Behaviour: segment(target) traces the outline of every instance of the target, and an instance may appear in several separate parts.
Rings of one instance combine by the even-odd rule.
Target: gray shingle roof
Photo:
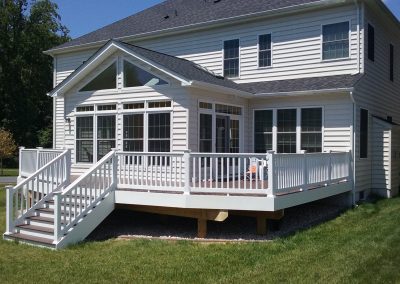
[[[193,80],[238,90],[243,91],[248,91],[240,85],[230,80],[220,76],[218,76],[204,69],[191,61],[172,56],[154,51],[134,45],[129,44],[121,42],[115,41],[137,54],[142,56],[147,59],[148,59],[185,78],[192,81]]]
[[[354,87],[356,83],[360,80],[363,75],[361,73],[356,75],[344,75],[330,76],[307,78],[263,82],[240,84],[242,89],[254,94],[263,93],[267,94],[280,93],[285,93],[307,91],[329,90],[336,89],[341,89]]]
[[[265,12],[273,10],[315,2],[321,2],[321,0],[222,0],[218,1],[212,0],[168,0],[159,4],[90,33],[82,36],[53,49],[57,49],[92,43],[102,41],[106,41],[113,38],[119,38],[180,27],[245,15],[254,13]],[[166,15],[170,15],[168,19],[164,19]]]

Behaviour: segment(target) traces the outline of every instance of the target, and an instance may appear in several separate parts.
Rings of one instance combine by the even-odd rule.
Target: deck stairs
[[[47,164],[16,186],[7,188],[7,231],[4,235],[4,239],[37,246],[58,249],[83,240],[114,210],[115,199],[114,194],[116,183],[113,174],[113,169],[115,162],[115,152],[111,152],[85,173],[70,183],[70,151],[65,152]]]

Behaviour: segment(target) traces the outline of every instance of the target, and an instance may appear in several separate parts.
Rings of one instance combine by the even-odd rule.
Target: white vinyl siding
[[[357,20],[357,11],[354,5],[350,5],[336,8],[265,20],[261,20],[251,23],[246,23],[220,28],[210,29],[162,38],[131,43],[175,56],[181,57],[195,62],[222,76],[223,64],[223,41],[227,39],[240,39],[240,78],[234,80],[241,83],[279,80],[332,75],[351,74],[358,72],[358,55],[362,56],[362,52],[358,53]],[[331,62],[321,62],[321,26],[325,24],[343,22],[350,21],[350,59]],[[57,82],[59,82],[75,69],[92,54],[97,50],[92,49],[91,52],[78,52],[67,55],[57,56],[58,64]],[[258,36],[264,34],[266,30],[273,35],[273,68],[259,68],[258,55]]]

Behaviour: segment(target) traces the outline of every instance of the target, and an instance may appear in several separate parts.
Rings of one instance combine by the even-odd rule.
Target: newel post
[[[191,151],[189,150],[185,150],[184,153],[183,157],[185,165],[184,180],[184,185],[185,183],[184,190],[184,194],[189,195],[190,195],[190,180],[191,170],[190,159]],[[182,168],[181,170],[183,170]]]
[[[36,156],[37,154],[36,161],[36,167],[35,171],[37,171],[40,167],[40,151],[44,150],[43,149],[43,147],[37,147],[36,150]]]
[[[22,146],[20,147],[19,148],[19,176],[17,177],[21,178],[22,168],[23,170],[22,164],[23,158],[22,160],[23,150],[26,148]]]
[[[332,151],[331,150],[327,151],[327,152],[329,156],[328,174],[328,184],[331,184],[332,176]]]
[[[267,162],[268,180],[268,184],[267,195],[275,196],[275,190],[276,189],[275,184],[274,172],[273,168],[274,164],[274,160],[275,152],[273,151],[268,151],[267,154]]]
[[[61,193],[59,192],[55,192],[54,195],[54,242],[55,244],[58,242],[61,237],[61,202],[60,204],[61,197]]]
[[[71,172],[72,162],[71,149],[67,149],[67,151],[65,159],[66,159],[65,166],[65,181],[66,185],[68,185],[70,184]]]
[[[13,215],[14,210],[13,205],[13,201],[14,187],[12,186],[6,186],[6,232],[7,234],[11,234],[14,233],[14,213]]]
[[[116,189],[118,182],[117,172],[118,166],[118,157],[116,153],[117,153],[117,149],[115,148],[112,149],[113,153],[112,164],[112,183]]]
[[[305,150],[301,150],[301,154],[303,154],[303,186],[302,190],[306,190],[307,189],[308,181],[308,173],[307,156],[307,151]]]

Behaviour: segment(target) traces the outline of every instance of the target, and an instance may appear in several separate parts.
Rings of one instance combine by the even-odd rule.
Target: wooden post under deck
[[[207,220],[202,218],[198,218],[198,234],[198,238],[206,238],[207,234]]]

